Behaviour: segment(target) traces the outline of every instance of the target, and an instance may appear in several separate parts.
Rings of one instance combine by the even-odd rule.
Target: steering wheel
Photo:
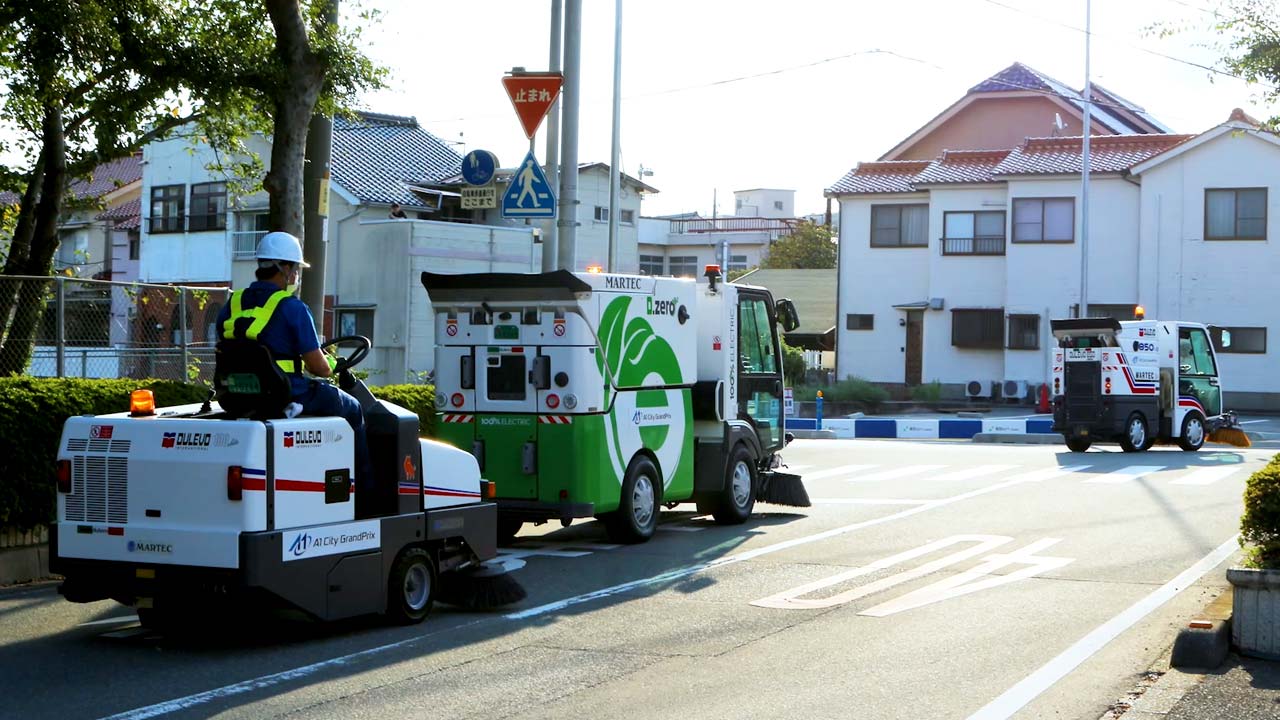
[[[333,369],[335,375],[346,372],[360,363],[366,358],[370,351],[372,346],[371,340],[363,336],[353,335],[335,338],[324,343],[319,347],[322,351],[332,346],[339,346],[345,344],[358,344],[356,350],[349,356],[345,358],[340,358]]]

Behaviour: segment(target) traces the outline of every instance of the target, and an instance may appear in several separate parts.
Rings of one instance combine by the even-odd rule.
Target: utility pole
[[[560,115],[561,101],[558,97],[549,112],[546,158],[547,178],[550,187],[559,189],[559,163]],[[560,72],[562,56],[563,12],[562,0],[552,0],[551,8],[549,72]],[[547,231],[543,239],[542,270],[548,272],[556,270],[558,266],[559,234],[557,220],[553,219],[546,223]]]
[[[615,35],[612,110],[612,138],[610,172],[608,239],[608,272],[618,272],[618,248],[620,177],[620,103],[622,23],[622,0],[615,0]]]
[[[576,253],[579,115],[580,96],[581,30],[582,0],[567,0],[565,9],[564,50],[563,127],[563,144],[561,150],[559,217],[560,236],[557,262],[560,269],[576,270],[577,261]]]
[[[1090,58],[1091,18],[1091,0],[1086,0],[1085,57],[1085,73],[1082,154],[1081,207],[1082,218],[1081,227],[1081,265],[1079,317],[1088,317],[1088,261],[1090,220],[1089,210],[1090,145],[1092,100],[1091,93]]]
[[[311,118],[306,143],[306,161],[304,168],[304,258],[311,266],[307,272],[301,295],[318,325],[317,329],[321,335],[331,335],[325,331],[325,295],[326,275],[327,219],[329,212],[329,188],[332,136],[332,118],[317,113]],[[338,22],[339,0],[328,0],[326,11],[326,23],[335,29]]]

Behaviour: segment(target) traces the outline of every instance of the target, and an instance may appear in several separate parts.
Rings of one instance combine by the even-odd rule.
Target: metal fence
[[[16,373],[43,377],[123,378],[156,378],[209,383],[212,377],[216,339],[215,318],[230,296],[229,288],[112,282],[68,277],[24,277],[0,276],[0,374]],[[22,339],[29,336],[33,339],[29,346]]]

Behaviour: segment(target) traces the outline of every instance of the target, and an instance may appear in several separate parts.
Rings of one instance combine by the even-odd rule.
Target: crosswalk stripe
[[[1108,484],[1116,484],[1128,482],[1159,471],[1166,469],[1166,466],[1135,465],[1125,467],[1115,471],[1086,480],[1085,483]]]
[[[1020,466],[1005,464],[996,464],[994,465],[983,465],[959,470],[928,478],[930,481],[947,482],[959,481],[991,475],[1015,468]]]
[[[856,475],[847,479],[852,482],[869,482],[899,479],[915,475],[932,472],[947,467],[946,465],[909,465],[885,470],[864,475]]]
[[[811,502],[815,504],[838,504],[861,505],[901,505],[905,506],[916,505],[923,505],[933,501],[929,500],[919,500],[892,498],[814,498]]]
[[[807,473],[802,476],[805,481],[816,480],[836,476],[845,476],[853,474],[863,470],[874,468],[879,466],[872,464],[856,464],[854,465],[846,465],[819,471],[812,473]]]
[[[1170,482],[1170,484],[1179,485],[1208,485],[1225,478],[1239,471],[1242,467],[1236,466],[1218,466],[1201,468]]]
[[[1039,482],[1085,471],[1091,468],[1091,465],[1077,465],[1046,468],[1026,472],[1003,479],[1001,483],[1026,482]]]

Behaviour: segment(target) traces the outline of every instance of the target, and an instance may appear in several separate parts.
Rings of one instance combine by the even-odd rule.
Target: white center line
[[[912,465],[875,472],[865,475],[858,475],[847,479],[851,482],[872,482],[899,479],[931,472],[945,468],[947,465]]]
[[[970,716],[968,720],[1003,720],[1013,715],[1122,633],[1199,579],[1238,550],[1237,536],[1232,536],[1195,564],[1121,613],[1089,633],[1063,652]]]
[[[1128,482],[1158,471],[1164,470],[1166,466],[1133,465],[1125,467],[1107,474],[1099,476],[1086,480],[1087,483],[1110,484],[1116,484]]]
[[[1238,466],[1220,466],[1201,468],[1170,482],[1174,485],[1208,485],[1232,475],[1242,469]]]

